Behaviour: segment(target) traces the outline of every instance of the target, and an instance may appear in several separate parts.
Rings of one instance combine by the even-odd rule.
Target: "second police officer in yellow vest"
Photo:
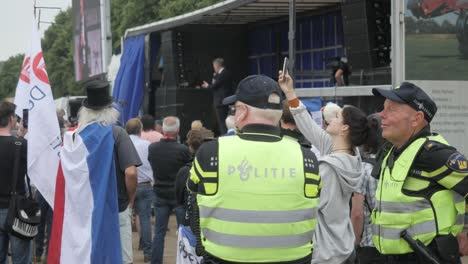
[[[235,107],[235,125],[242,131],[239,135],[221,138],[204,144],[198,151],[192,168],[188,186],[190,190],[197,193],[197,202],[199,209],[199,223],[196,227],[203,249],[205,261],[211,260],[215,263],[310,263],[312,252],[312,238],[316,223],[317,208],[321,184],[316,157],[310,150],[302,147],[294,140],[281,137],[278,125],[282,112],[280,89],[277,83],[269,77],[256,75],[243,79],[239,84],[236,94],[225,99],[224,103]]]
[[[382,122],[383,137],[393,144],[393,148],[389,151],[381,163],[379,183],[376,194],[376,207],[372,214],[373,226],[373,238],[375,246],[380,253],[387,256],[387,263],[430,263],[428,259],[422,255],[420,250],[413,247],[401,237],[404,231],[409,235],[411,241],[419,241],[426,245],[428,250],[442,263],[460,263],[456,237],[462,230],[464,221],[465,203],[465,198],[468,192],[468,163],[465,157],[452,147],[448,143],[442,136],[431,133],[429,125],[437,110],[435,102],[420,88],[412,83],[405,82],[393,90],[372,89],[375,96],[385,97],[384,108],[380,114]]]

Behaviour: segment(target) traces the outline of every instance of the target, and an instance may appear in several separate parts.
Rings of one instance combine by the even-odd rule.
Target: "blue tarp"
[[[144,54],[145,46],[144,35],[132,37],[125,40],[124,49],[121,59],[120,67],[114,83],[113,98],[116,103],[121,106],[121,116],[120,121],[124,124],[131,118],[136,117],[142,103],[144,92],[144,85],[145,73],[144,68],[145,58]]]
[[[301,101],[306,107],[309,112],[313,112],[320,111],[320,110],[322,106],[322,102],[321,98],[310,98],[308,99],[301,99]]]

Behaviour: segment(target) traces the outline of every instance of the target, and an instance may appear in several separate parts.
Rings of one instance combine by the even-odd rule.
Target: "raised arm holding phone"
[[[367,116],[358,108],[351,106],[344,107],[331,121],[326,130],[317,125],[308,112],[306,108],[299,100],[294,90],[292,79],[287,72],[280,71],[278,79],[281,88],[289,101],[291,111],[297,126],[301,132],[323,155],[319,162],[319,171],[322,176],[323,190],[320,200],[317,229],[314,236],[314,249],[312,263],[354,263],[355,256],[354,247],[354,235],[350,215],[349,201],[353,192],[357,191],[361,180],[361,158],[357,147],[366,142],[368,133]]]

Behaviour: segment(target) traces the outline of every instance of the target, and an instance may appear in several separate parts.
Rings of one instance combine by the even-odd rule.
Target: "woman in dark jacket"
[[[187,181],[190,176],[190,170],[192,166],[193,157],[189,162],[179,169],[176,179],[176,198],[177,206],[183,207],[185,210],[185,212],[190,212],[191,201],[192,201],[190,192],[187,191],[186,185]],[[189,149],[193,156],[202,144],[206,141],[212,139],[214,135],[213,132],[207,129],[202,128],[200,129],[194,129],[189,131],[187,135],[187,142]],[[189,224],[189,214],[185,213],[185,216],[181,224],[188,226]]]

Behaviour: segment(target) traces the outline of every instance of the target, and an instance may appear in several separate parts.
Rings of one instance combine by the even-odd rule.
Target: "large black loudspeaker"
[[[206,126],[211,127],[212,101],[211,92],[207,90],[198,90],[193,87],[187,87],[184,56],[185,54],[183,43],[184,33],[177,31],[167,31],[161,33],[161,47],[163,59],[164,77],[162,82],[156,90],[154,115],[157,119],[161,119],[167,116],[172,115],[179,117],[181,121],[180,135],[183,140],[186,134],[189,130],[191,121],[198,119],[202,120]],[[210,67],[209,62],[207,66]]]
[[[212,99],[212,91],[204,89],[196,89],[205,80],[209,82],[213,79],[213,68],[212,63],[214,58],[221,57],[225,60],[227,69],[231,71],[235,84],[247,75],[248,56],[247,51],[246,27],[241,25],[211,25],[186,25],[160,33],[161,45],[161,50],[163,61],[164,77],[160,85],[155,83],[154,115],[159,119],[169,115],[177,115],[181,120],[181,136],[184,137],[193,120],[201,120],[206,127],[216,131],[214,111]]]
[[[353,69],[367,69],[371,68],[384,67],[390,65],[391,36],[390,15],[390,0],[348,0],[342,4],[343,29],[346,53],[349,62]]]

